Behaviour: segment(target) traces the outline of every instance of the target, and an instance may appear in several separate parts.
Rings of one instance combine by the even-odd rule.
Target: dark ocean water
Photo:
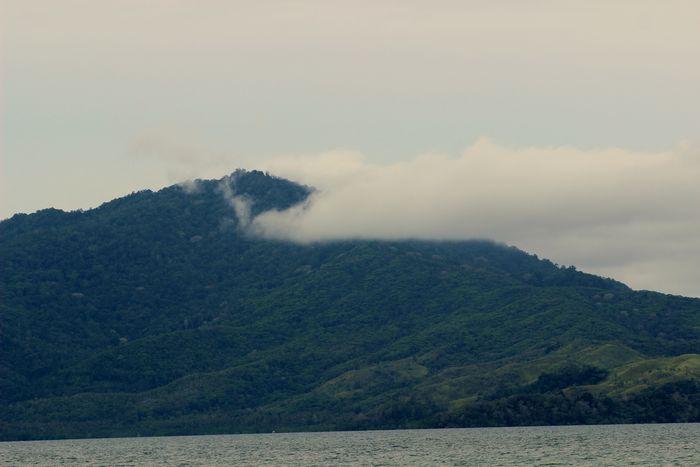
[[[700,424],[660,424],[656,425],[626,425],[421,430],[198,436],[15,442],[0,443],[0,464],[7,465],[354,465],[649,465],[700,465]]]

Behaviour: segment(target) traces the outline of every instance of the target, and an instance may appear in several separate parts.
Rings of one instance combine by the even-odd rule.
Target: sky
[[[5,0],[0,2],[1,117],[0,218],[53,206],[62,209],[88,208],[142,188],[155,189],[195,177],[220,177],[238,167],[263,169],[321,188],[304,212],[271,213],[253,222],[262,235],[305,241],[338,238],[492,238],[584,270],[616,278],[636,287],[700,296],[700,182],[700,2],[693,0],[544,1],[540,0],[409,1],[336,1],[127,0]]]

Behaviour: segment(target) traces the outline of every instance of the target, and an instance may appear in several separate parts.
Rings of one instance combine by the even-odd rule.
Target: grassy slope
[[[625,396],[642,391],[648,388],[682,380],[693,379],[700,380],[700,354],[685,354],[680,356],[639,360],[625,365],[615,367],[606,380],[596,385],[587,388],[593,392],[616,396]]]

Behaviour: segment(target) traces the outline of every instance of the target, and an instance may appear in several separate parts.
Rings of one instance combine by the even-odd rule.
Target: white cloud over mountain
[[[319,188],[307,204],[282,212],[268,212],[253,220],[253,226],[260,235],[303,242],[345,238],[405,238],[450,239],[487,238],[506,242],[564,263],[620,279],[637,288],[661,289],[670,292],[700,295],[700,270],[697,266],[700,246],[700,150],[685,144],[664,152],[642,153],[616,148],[585,150],[568,147],[536,148],[511,148],[481,138],[458,157],[430,153],[396,164],[375,165],[358,153],[340,151],[308,156],[288,156],[273,158],[262,164],[269,172]]]

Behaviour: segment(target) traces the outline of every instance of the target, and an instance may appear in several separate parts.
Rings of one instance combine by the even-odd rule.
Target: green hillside
[[[618,282],[562,267],[511,247],[484,241],[441,242],[419,241],[339,241],[304,245],[259,239],[249,234],[229,201],[232,194],[250,203],[251,215],[304,202],[311,189],[258,172],[237,172],[220,180],[200,181],[193,190],[175,186],[157,192],[141,191],[82,213],[49,209],[0,222],[0,439],[416,427],[681,421],[700,420],[700,300],[630,289]]]

